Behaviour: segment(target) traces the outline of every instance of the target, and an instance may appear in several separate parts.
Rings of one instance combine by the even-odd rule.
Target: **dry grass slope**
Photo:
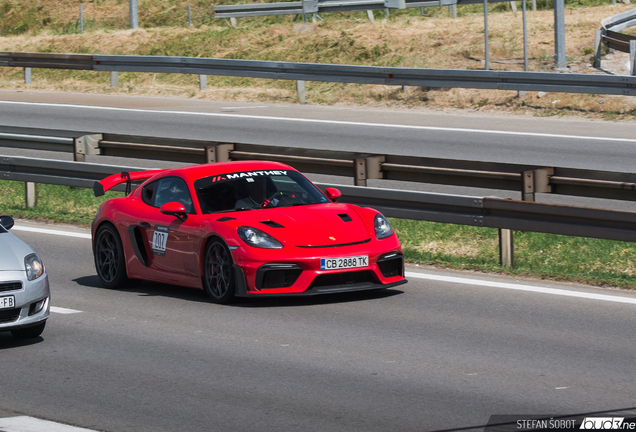
[[[420,16],[417,9],[392,12],[390,19],[368,22],[363,12],[325,15],[323,23],[305,25],[292,22],[292,17],[240,19],[238,28],[231,28],[226,20],[213,20],[212,2],[167,0],[139,2],[141,29],[128,30],[128,2],[121,0],[95,0],[84,5],[85,33],[80,35],[77,24],[79,1],[60,0],[43,3],[35,0],[0,1],[2,33],[0,50],[14,51],[186,56],[408,67],[467,69],[483,69],[484,48],[483,17],[478,6],[461,8],[458,19],[451,18],[445,8],[425,8],[427,16]],[[583,115],[614,119],[631,119],[636,112],[634,98],[554,93],[541,98],[531,92],[524,98],[517,97],[517,92],[462,89],[430,89],[414,88],[404,91],[397,87],[307,82],[307,98],[310,103],[335,104],[356,104],[447,109],[498,110],[536,115]],[[209,77],[209,90],[199,91],[194,76],[154,74],[121,74],[119,89],[108,88],[108,73],[36,70],[30,88],[47,90],[164,95],[203,98],[292,102],[296,100],[294,82],[220,77]],[[590,67],[595,32],[602,19],[629,9],[628,5],[619,4],[566,9],[566,33],[568,64],[574,73],[604,73]],[[523,70],[522,13],[512,13],[507,3],[494,6],[489,18],[491,70]],[[528,12],[530,71],[551,71],[553,67],[553,14],[551,10]],[[25,88],[19,69],[1,68],[0,88]],[[618,73],[625,73],[625,57],[618,54],[605,57],[604,66]],[[187,27],[187,3],[192,3],[194,28]],[[17,33],[19,22],[28,27],[18,35],[6,30],[13,24]]]

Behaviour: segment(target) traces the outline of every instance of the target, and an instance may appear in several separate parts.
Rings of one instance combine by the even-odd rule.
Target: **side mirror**
[[[337,189],[333,188],[327,188],[326,187],[325,192],[328,198],[333,202],[337,202],[340,197],[342,196],[341,192]]]
[[[178,202],[169,202],[164,204],[160,207],[160,211],[162,214],[171,215],[177,217],[183,221],[186,220],[188,216],[184,205]]]
[[[11,229],[14,225],[14,220],[11,216],[5,215],[1,216],[0,217],[0,224],[7,230]]]

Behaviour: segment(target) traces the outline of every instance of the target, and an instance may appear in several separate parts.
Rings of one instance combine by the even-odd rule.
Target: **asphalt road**
[[[575,119],[496,115],[480,113],[448,113],[420,110],[374,109],[359,108],[247,103],[152,97],[134,97],[0,90],[0,124],[7,126],[35,127],[103,132],[252,143],[326,149],[501,162],[636,172],[630,160],[636,141],[636,124]]]
[[[584,287],[410,268],[409,272],[446,279],[435,281],[409,276],[410,283],[384,292],[299,299],[244,301],[232,306],[211,305],[201,291],[146,282],[127,290],[108,290],[99,286],[92,262],[90,240],[30,232],[35,225],[19,223],[12,232],[30,244],[43,258],[51,281],[54,306],[81,312],[68,314],[53,313],[41,338],[30,343],[16,341],[10,334],[0,333],[1,382],[0,417],[27,415],[97,430],[114,431],[365,431],[433,431],[482,429],[492,414],[529,414],[553,415],[594,413],[636,408],[636,342],[635,303],[615,303],[605,297],[636,301],[636,295]],[[593,299],[501,288],[505,286],[558,287],[560,293],[602,295]],[[469,280],[485,281],[485,287],[468,284]]]
[[[570,118],[542,118],[471,112],[437,112],[433,111],[319,106],[290,104],[267,104],[152,97],[139,97],[0,90],[0,125],[83,131],[98,133],[102,132],[249,143],[430,157],[628,172],[636,172],[633,155],[636,144],[636,124],[632,122],[615,122]],[[519,192],[377,180],[371,180],[368,186],[446,193],[519,199]],[[537,194],[537,201],[636,211],[636,204],[599,200]],[[89,156],[87,162],[146,167],[175,166],[161,162]],[[0,154],[29,156],[72,160],[70,154],[0,148]],[[313,181],[351,184],[353,179],[311,175]]]

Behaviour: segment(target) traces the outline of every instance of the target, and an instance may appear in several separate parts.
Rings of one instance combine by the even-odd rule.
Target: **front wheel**
[[[232,301],[235,295],[235,281],[233,269],[233,261],[229,250],[225,244],[220,239],[213,239],[207,244],[204,255],[203,278],[203,287],[213,303],[226,304]]]
[[[121,239],[115,227],[109,224],[104,224],[98,230],[96,234],[95,248],[94,253],[95,265],[99,279],[106,288],[115,288],[122,287],[129,283],[127,275],[124,251]]]

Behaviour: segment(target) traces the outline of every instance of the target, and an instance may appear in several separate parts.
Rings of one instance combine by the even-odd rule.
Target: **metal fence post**
[[[535,11],[537,10],[536,1],[537,0],[532,0],[532,10]]]
[[[595,31],[595,37],[594,60],[594,67],[596,68],[600,68],[601,66],[601,60],[602,38],[602,31],[603,30],[599,29]]]
[[[137,0],[129,0],[130,25],[130,29],[134,29],[138,28],[138,9]]]
[[[191,9],[191,7],[189,4],[187,8],[188,14],[188,21],[189,27],[192,27]]]
[[[529,67],[528,62],[528,55],[527,32],[527,16],[526,0],[522,0],[522,12],[523,28],[524,50],[524,71],[528,71]]]
[[[366,12],[368,20],[371,22],[374,22],[374,16],[372,11],[371,10],[367,10]]]
[[[500,265],[503,265],[511,267],[513,266],[514,256],[513,235],[513,231],[509,229],[499,229],[499,253]]]
[[[305,84],[305,80],[297,80],[296,82],[296,86],[298,98],[301,104],[306,104]]]
[[[32,82],[32,69],[29,67],[25,67],[24,70],[24,80],[25,84],[31,84]]]
[[[30,182],[25,182],[25,204],[27,208],[32,208],[36,206],[37,202],[37,192],[36,183]]]
[[[555,61],[557,69],[566,69],[567,65],[566,58],[565,23],[564,14],[565,16],[564,7],[564,0],[554,0],[554,16],[555,24],[554,22],[555,34]]]
[[[636,58],[636,40],[630,40],[629,45],[630,43],[630,73],[633,77],[634,76],[636,75],[636,68],[635,64]]]
[[[207,89],[207,75],[199,75],[199,86],[200,90],[204,90]]]
[[[488,0],[484,0],[483,6],[484,8],[484,30],[485,52],[485,70],[489,70],[489,55],[488,20]]]
[[[118,72],[116,71],[111,71],[110,74],[110,86],[113,87],[118,87]]]

